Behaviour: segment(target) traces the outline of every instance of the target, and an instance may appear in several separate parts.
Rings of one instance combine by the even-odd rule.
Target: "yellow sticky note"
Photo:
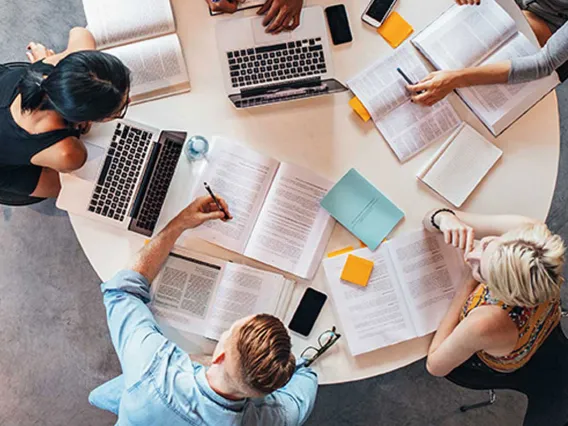
[[[411,25],[406,21],[396,12],[392,12],[386,20],[378,27],[377,31],[387,42],[391,47],[396,48],[414,31]]]
[[[368,111],[357,97],[353,97],[350,101],[349,104],[352,108],[360,117],[363,121],[367,122],[371,117]]]
[[[350,246],[331,252],[327,254],[327,257],[330,258],[335,257],[340,255],[354,250],[355,249],[351,246]]]
[[[348,257],[341,274],[341,279],[348,282],[362,286],[367,286],[371,274],[374,266],[373,262],[369,260],[352,255],[348,255]]]

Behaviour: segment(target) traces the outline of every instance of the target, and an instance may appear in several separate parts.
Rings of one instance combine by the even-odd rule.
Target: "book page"
[[[515,21],[493,0],[483,0],[480,5],[470,6],[453,6],[426,29],[416,36],[413,42],[438,69],[457,69],[475,66],[516,33],[517,31]]]
[[[84,8],[89,30],[93,33],[97,44],[97,48],[101,49],[166,34],[175,32],[175,24],[169,0],[83,0]]]
[[[397,71],[399,67],[412,81],[417,82],[428,74],[428,70],[412,47],[410,43],[406,43],[386,58],[374,63],[351,79],[347,83],[350,89],[359,99],[376,122],[393,110],[410,99],[410,95],[406,88],[407,83]]]
[[[104,51],[119,58],[131,71],[131,90],[130,95],[133,102],[144,98],[144,94],[185,83],[189,91],[189,80],[180,43],[176,33],[164,36],[109,49]]]
[[[335,221],[320,205],[321,200],[334,184],[306,169],[286,163],[281,163],[244,253],[247,256],[304,278],[309,278],[316,271],[311,265],[318,264],[331,234]]]
[[[473,86],[457,90],[458,93],[475,114],[492,130],[494,134],[498,134],[514,121],[553,88],[558,82],[557,76],[555,73],[551,76],[531,82],[516,84],[503,84],[479,86]],[[515,58],[534,54],[538,49],[520,32],[515,37],[484,62],[481,65],[499,62]]]
[[[285,280],[282,275],[264,271],[239,264],[228,263],[225,267],[219,284],[214,304],[206,327],[205,336],[218,341],[223,332],[229,329],[234,322],[244,317],[255,314],[264,313],[275,315],[281,292],[283,291]]]
[[[278,161],[263,155],[234,141],[223,138],[214,137],[211,150],[207,157],[207,164],[201,177],[201,182],[198,183],[196,196],[208,195],[202,183],[207,181],[213,192],[225,199],[229,206],[233,219],[227,222],[217,221],[207,222],[191,232],[198,237],[236,252],[243,253],[279,165]]]
[[[459,208],[502,155],[502,151],[488,141],[470,126],[466,125],[446,148],[422,179],[425,183],[449,201],[455,206]]]
[[[354,356],[410,339],[417,336],[392,263],[388,251],[381,246],[375,253],[366,248],[349,253],[374,261],[374,267],[367,286],[363,287],[345,282],[340,279],[341,273],[346,260],[347,254],[324,260],[323,264],[337,317],[341,323],[351,354]]]
[[[419,105],[409,101],[406,102],[384,117],[376,122],[376,126],[400,161],[404,162],[437,140],[448,135],[460,125],[461,120],[448,100],[443,100],[430,107]]]
[[[436,330],[448,309],[454,296],[456,287],[461,285],[465,268],[465,264],[460,250],[445,244],[442,233],[431,233],[424,230],[420,230],[405,234],[388,241],[385,245],[391,256],[405,300],[409,308],[411,318],[418,336],[426,335]]]
[[[183,255],[171,253],[160,273],[151,286],[151,308],[155,315],[170,326],[189,332],[202,334],[208,321],[209,313],[214,303],[216,287],[220,279],[225,262],[214,260],[208,257]]]

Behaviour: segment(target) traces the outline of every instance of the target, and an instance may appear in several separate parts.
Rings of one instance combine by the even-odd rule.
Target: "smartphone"
[[[381,25],[392,10],[397,0],[373,0],[367,7],[363,13],[362,20],[367,23],[376,28],[377,28]]]
[[[338,45],[350,42],[352,41],[352,35],[349,24],[347,13],[344,5],[341,4],[326,7],[325,12],[331,35],[333,44]]]
[[[306,289],[306,290],[289,324],[289,329],[307,337],[310,333],[319,314],[327,298],[327,295],[310,287]]]

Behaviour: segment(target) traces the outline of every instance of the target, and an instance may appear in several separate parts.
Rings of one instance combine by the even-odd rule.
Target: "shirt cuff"
[[[150,284],[146,278],[138,272],[131,270],[122,270],[115,275],[115,276],[105,283],[101,284],[101,290],[103,294],[109,291],[122,291],[130,294],[140,299],[145,303],[150,303]]]

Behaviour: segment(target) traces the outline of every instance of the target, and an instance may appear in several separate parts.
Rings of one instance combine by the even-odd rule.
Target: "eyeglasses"
[[[302,352],[301,357],[306,360],[305,365],[307,367],[311,365],[315,361],[332,346],[334,345],[341,336],[340,334],[336,333],[336,328],[334,325],[331,330],[324,331],[318,338],[319,349],[313,346],[309,346]]]
[[[130,102],[130,97],[129,97],[126,102],[126,104],[125,104],[120,112],[113,116],[113,119],[123,119],[126,115]]]

